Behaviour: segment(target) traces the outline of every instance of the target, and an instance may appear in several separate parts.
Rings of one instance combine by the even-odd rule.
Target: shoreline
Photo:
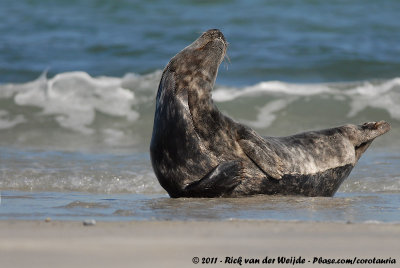
[[[398,264],[400,260],[400,224],[349,223],[315,222],[293,222],[254,220],[209,221],[147,221],[109,222],[101,221],[92,226],[84,226],[82,222],[74,221],[52,221],[0,220],[0,259],[3,267],[70,267],[74,265],[78,267],[141,267],[146,266],[159,267],[188,267],[194,265],[192,261],[193,257],[200,257],[198,266],[211,265],[236,267],[240,266],[237,262],[239,257],[263,260],[268,256],[270,260],[278,257],[295,258],[304,258],[306,263],[296,265],[309,266],[325,266],[326,264],[312,264],[314,258],[342,258],[395,259]],[[216,264],[201,264],[203,258],[217,258]],[[232,259],[232,263],[225,263],[227,257]],[[263,265],[242,263],[243,266]]]

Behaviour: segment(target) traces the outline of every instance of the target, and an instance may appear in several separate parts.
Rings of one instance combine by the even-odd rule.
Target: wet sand
[[[236,263],[225,264],[226,257],[242,258],[242,267],[255,267],[267,264],[244,264],[244,258],[253,258],[263,260],[267,255],[270,260],[275,259],[275,265],[270,264],[267,266],[289,267],[293,264],[277,264],[277,257],[303,257],[306,263],[300,267],[337,266],[333,265],[313,264],[314,257],[331,258],[395,258],[398,266],[400,262],[400,224],[359,224],[253,221],[186,222],[166,221],[98,222],[93,226],[85,226],[80,222],[58,221],[9,221],[0,221],[0,267],[174,267],[191,267],[212,266],[241,267]],[[216,258],[216,264],[202,264],[202,257]],[[200,257],[200,263],[195,265],[191,260],[195,257]],[[351,267],[366,267],[361,264]],[[397,265],[385,265],[385,267],[393,267]],[[336,265],[342,267],[347,265]]]

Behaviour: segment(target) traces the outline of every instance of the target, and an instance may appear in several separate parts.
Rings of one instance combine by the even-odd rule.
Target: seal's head
[[[190,45],[183,50],[195,50],[206,53],[211,54],[217,60],[221,61],[226,53],[227,43],[224,36],[220,30],[216,29],[212,29],[205,32],[196,40]]]
[[[211,29],[202,34],[200,37],[172,58],[167,67],[169,71],[173,72],[183,80],[193,77],[201,77],[209,82],[213,83],[217,75],[218,68],[225,56],[227,48],[227,43],[223,34],[217,29]]]

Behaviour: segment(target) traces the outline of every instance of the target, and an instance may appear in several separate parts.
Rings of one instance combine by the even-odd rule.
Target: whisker
[[[223,59],[224,63],[224,67],[226,68],[227,71],[228,69],[228,67],[231,63],[231,61],[227,53],[226,53],[224,57],[224,61]]]

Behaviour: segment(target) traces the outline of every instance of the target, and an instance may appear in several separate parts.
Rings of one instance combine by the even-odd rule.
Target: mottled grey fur
[[[221,113],[213,103],[211,95],[219,67],[226,53],[227,44],[223,35],[219,30],[212,29],[202,34],[196,41],[173,57],[164,70],[159,86],[156,101],[156,107],[150,151],[153,168],[160,183],[171,197],[202,197],[241,196],[259,194],[279,194],[317,196],[332,196],[357,162],[361,155],[376,137],[386,133],[391,127],[384,121],[367,123],[360,125],[349,125],[318,131],[312,131],[286,137],[261,137],[252,129],[236,122]]]

